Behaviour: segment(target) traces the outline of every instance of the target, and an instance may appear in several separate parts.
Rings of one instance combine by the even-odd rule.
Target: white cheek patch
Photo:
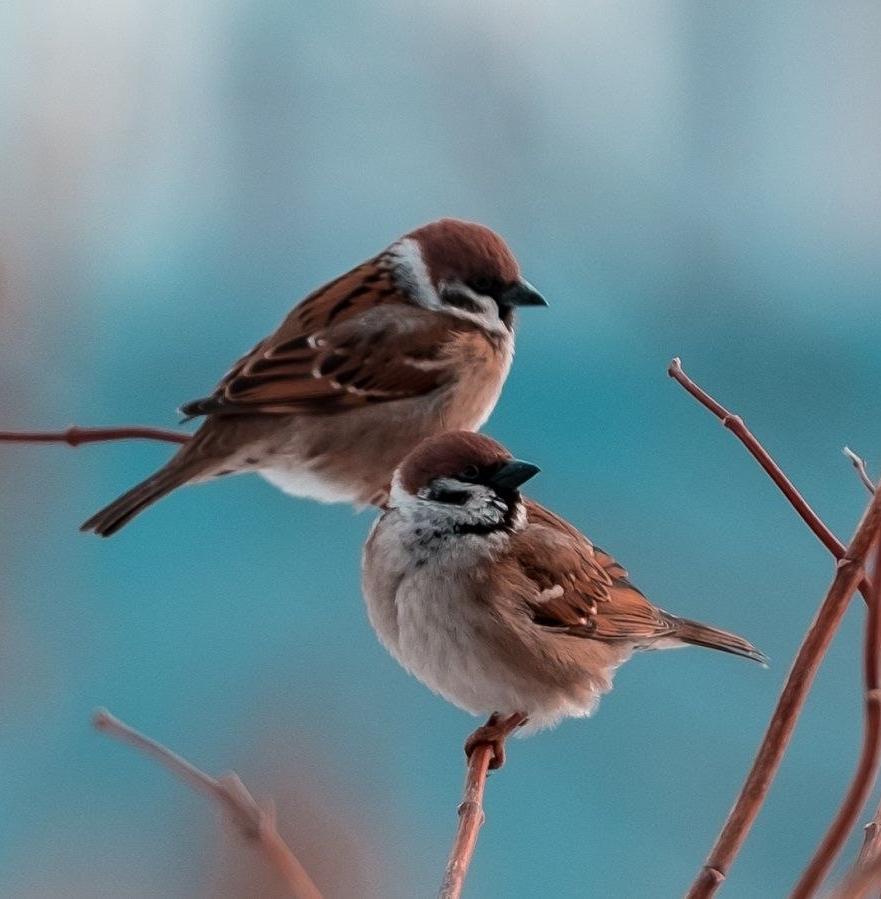
[[[435,289],[423,258],[420,246],[417,241],[411,238],[404,238],[391,246],[387,252],[395,280],[419,305],[429,309],[439,309],[442,305],[439,295]]]

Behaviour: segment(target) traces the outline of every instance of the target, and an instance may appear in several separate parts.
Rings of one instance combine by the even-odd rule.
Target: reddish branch
[[[293,899],[322,899],[321,894],[303,867],[277,831],[274,809],[270,806],[265,809],[260,807],[234,772],[217,779],[201,771],[186,760],[156,741],[140,733],[104,710],[98,710],[93,717],[93,723],[96,728],[152,757],[195,790],[207,795],[218,803],[232,818],[247,839],[255,842],[269,864],[279,876]]]
[[[474,853],[479,831],[485,819],[483,808],[483,798],[489,765],[493,755],[492,747],[488,744],[477,747],[471,755],[468,766],[463,799],[458,809],[459,821],[454,843],[450,853],[438,899],[458,899],[461,893],[470,863]]]
[[[856,865],[838,887],[830,895],[829,899],[862,899],[874,888],[881,884],[881,857],[877,857],[863,865]]]
[[[854,868],[836,892],[835,896],[846,897],[855,897],[864,895],[871,888],[881,882],[881,805],[879,805],[872,820],[864,828],[864,841]],[[881,544],[879,544],[876,560],[875,577],[876,590],[881,591]],[[867,633],[871,630],[867,624]]]
[[[881,877],[881,805],[879,805],[872,820],[866,826],[864,830],[864,841],[859,854],[856,865],[857,869],[875,865],[879,870],[879,877]]]
[[[838,813],[792,893],[792,899],[809,899],[821,885],[853,828],[876,780],[881,753],[881,673],[879,669],[879,654],[881,650],[881,540],[876,539],[876,552],[869,606],[865,628],[864,651],[864,731],[862,748],[855,773]]]
[[[746,781],[704,866],[688,893],[689,899],[712,896],[724,880],[762,805],[785,752],[818,667],[840,622],[854,589],[858,587],[870,604],[874,606],[872,590],[863,575],[866,558],[881,521],[877,495],[872,502],[847,550],[807,502],[739,416],[734,415],[686,375],[679,359],[674,359],[667,372],[740,440],[780,489],[808,526],[839,561],[835,579],[802,644]],[[860,772],[865,776],[864,768],[874,772],[872,733],[867,732]],[[850,804],[846,803],[841,813],[848,817],[852,812]],[[832,840],[837,840],[838,827],[833,826]],[[861,778],[855,787],[859,792],[864,788]],[[877,625],[873,616],[871,634]],[[869,698],[866,703],[873,704],[877,701]]]
[[[470,751],[463,798],[458,810],[459,820],[456,835],[448,859],[438,899],[459,899],[475,849],[480,828],[484,822],[483,798],[488,771],[493,767],[501,767],[504,760],[503,740],[526,721],[526,715],[514,714],[493,724],[497,716],[493,715],[487,725],[474,732],[466,743],[466,753]],[[487,731],[492,725],[494,736],[491,742],[481,742],[488,739]]]
[[[837,559],[842,559],[846,548],[808,503],[769,453],[747,427],[742,418],[732,413],[698,385],[683,371],[680,358],[675,357],[668,368],[668,374],[701,404],[719,419],[721,423],[737,437],[770,477],[811,530]],[[864,596],[868,596],[869,584],[864,580],[859,587]]]
[[[713,895],[726,876],[760,810],[790,740],[803,705],[823,657],[840,623],[848,604],[863,575],[866,556],[881,526],[881,491],[872,500],[843,559],[838,562],[835,578],[801,645],[749,774],[719,836],[700,873],[687,894],[690,899],[703,899]]]
[[[63,431],[50,431],[20,432],[0,431],[0,442],[12,442],[33,443],[38,442],[65,443],[73,447],[87,443],[134,439],[141,439],[184,444],[190,439],[190,435],[184,432],[140,426],[133,426],[110,428],[101,428],[93,427],[85,428],[74,425]]]

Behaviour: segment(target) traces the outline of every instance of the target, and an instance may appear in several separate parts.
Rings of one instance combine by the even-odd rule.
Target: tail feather
[[[680,618],[673,618],[674,626],[673,637],[685,643],[701,646],[726,652],[753,660],[767,667],[768,661],[766,656],[749,642],[736,634],[691,620]]]
[[[81,525],[80,530],[86,532],[91,531],[102,537],[109,537],[123,527],[133,518],[149,506],[189,480],[195,473],[191,467],[169,464],[103,508]]]

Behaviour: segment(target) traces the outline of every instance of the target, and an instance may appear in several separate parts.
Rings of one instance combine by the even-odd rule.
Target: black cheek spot
[[[445,303],[473,314],[480,314],[482,310],[481,306],[469,297],[454,290],[446,290],[443,295],[443,299]]]

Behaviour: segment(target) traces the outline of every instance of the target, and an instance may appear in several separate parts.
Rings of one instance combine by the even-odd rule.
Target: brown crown
[[[458,279],[466,282],[478,279],[494,280],[506,284],[514,283],[520,276],[519,265],[504,240],[492,230],[480,224],[449,218],[444,218],[411,231],[406,237],[415,239],[419,242],[425,264],[435,284],[445,280]]]
[[[479,468],[511,460],[512,456],[502,445],[487,436],[467,431],[456,431],[425,439],[406,457],[400,468],[402,488],[413,495],[422,487],[439,477],[455,476],[467,466],[473,465]]]

